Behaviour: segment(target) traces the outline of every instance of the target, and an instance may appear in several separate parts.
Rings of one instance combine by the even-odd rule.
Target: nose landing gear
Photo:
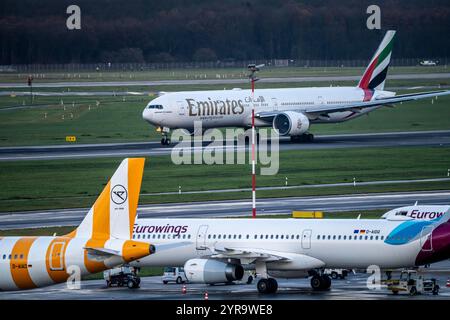
[[[170,133],[170,128],[164,127],[157,127],[156,131],[161,133],[162,137],[161,141],[161,145],[170,145],[171,143],[171,141],[169,137],[168,138],[169,131]]]

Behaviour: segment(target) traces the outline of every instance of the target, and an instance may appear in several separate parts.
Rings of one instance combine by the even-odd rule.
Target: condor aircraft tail
[[[0,290],[11,290],[28,289],[45,286],[64,281],[76,273],[81,276],[95,273],[137,260],[155,252],[154,246],[149,243],[131,240],[136,214],[144,165],[144,159],[134,159],[130,158],[122,161],[119,167],[78,228],[69,234],[62,236],[44,237],[0,237]],[[133,282],[127,285],[139,285]]]
[[[137,209],[145,158],[128,158],[123,160],[119,167],[114,174],[80,225],[73,233],[74,237],[101,239],[131,239],[134,224],[136,217]]]
[[[386,34],[360,80],[358,87],[363,89],[380,90],[384,89],[385,82],[391,58],[393,44],[396,31],[388,30]]]

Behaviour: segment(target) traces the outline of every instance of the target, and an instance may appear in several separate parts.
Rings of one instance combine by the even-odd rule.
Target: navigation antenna
[[[256,219],[256,168],[255,170],[256,163],[255,159],[256,151],[256,145],[255,141],[256,136],[255,129],[255,103],[254,99],[255,81],[259,80],[256,76],[256,72],[260,71],[261,68],[264,67],[264,64],[257,65],[255,64],[248,64],[248,71],[250,72],[248,76],[251,82],[251,89],[252,111],[251,125],[252,131],[252,217]]]

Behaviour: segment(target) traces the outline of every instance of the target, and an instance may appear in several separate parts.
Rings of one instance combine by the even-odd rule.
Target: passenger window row
[[[350,236],[344,235],[317,235],[317,240],[384,240],[385,237],[376,235],[377,236],[371,235],[348,235]]]
[[[298,235],[290,234],[292,235],[286,234],[287,235],[281,234],[282,235],[276,234],[262,234],[258,235],[256,234],[251,238],[256,239],[278,239],[287,240],[291,239],[291,240],[300,238],[300,236]],[[244,238],[242,234],[237,234],[239,235],[233,234],[234,235],[228,234],[209,234],[207,238],[210,239],[240,239],[245,238],[243,239],[250,239],[251,237],[248,233]]]
[[[11,254],[7,255],[8,254],[3,254],[2,257],[3,260],[11,260],[12,256]],[[14,257],[14,259],[23,259],[24,257],[24,255],[22,254],[18,255],[20,254],[15,254]]]
[[[315,103],[313,102],[282,102],[281,105],[289,106],[302,105],[312,105]]]
[[[171,234],[146,234],[148,235],[142,234],[144,235],[137,234],[133,234],[133,239],[171,239]],[[191,235],[190,234],[186,235],[188,234],[179,235],[176,234],[172,235],[173,240],[174,239],[191,239]]]

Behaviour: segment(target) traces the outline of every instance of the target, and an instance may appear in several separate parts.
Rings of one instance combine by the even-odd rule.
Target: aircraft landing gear
[[[170,145],[171,141],[167,136],[163,136],[163,138],[161,140],[161,145]]]
[[[277,289],[278,289],[278,285],[277,281],[273,278],[263,278],[258,281],[257,286],[258,292],[262,294],[267,294],[276,293]]]
[[[162,136],[161,141],[161,145],[170,145],[171,141],[168,135],[170,132],[170,128],[166,127],[157,127],[156,131],[160,133],[161,133]]]
[[[265,262],[263,261],[257,261],[255,264],[255,269],[256,273],[254,273],[259,275],[257,276],[262,278],[257,282],[257,288],[259,293],[264,294],[276,293],[277,289],[278,289],[278,285],[277,281],[273,278],[270,278],[267,272],[267,267]]]
[[[313,290],[317,291],[321,291],[328,290],[331,286],[331,278],[327,275],[321,274],[323,275],[317,274],[311,278],[311,286]]]
[[[313,142],[314,140],[314,135],[309,133],[307,133],[297,136],[290,136],[291,142]]]

